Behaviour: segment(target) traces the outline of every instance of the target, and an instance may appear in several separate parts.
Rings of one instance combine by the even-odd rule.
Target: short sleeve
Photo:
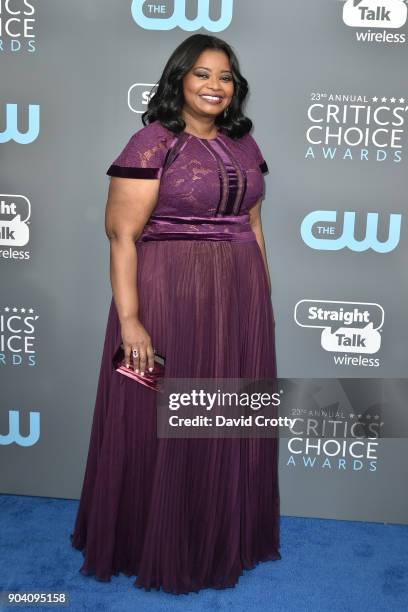
[[[125,178],[136,178],[153,179],[160,178],[163,170],[164,161],[167,151],[166,138],[163,138],[159,127],[156,122],[145,126],[131,136],[128,142],[115,160],[111,164],[106,173],[106,175]]]
[[[257,163],[262,173],[264,174],[269,171],[269,169],[267,163],[264,158],[262,153],[256,141],[253,137],[253,136],[248,133],[248,139],[254,155]]]

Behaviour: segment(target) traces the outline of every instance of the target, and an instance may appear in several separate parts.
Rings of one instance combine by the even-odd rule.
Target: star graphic
[[[404,103],[405,101],[405,99],[401,97],[399,100],[400,103]]]
[[[394,97],[390,98],[390,100],[393,104],[394,103],[396,102],[396,99],[397,98]]]
[[[372,99],[373,102],[377,102],[378,101],[378,97],[374,96]]]
[[[10,308],[9,307],[5,307],[4,310],[7,312],[9,312]]]
[[[381,102],[386,102],[387,100],[386,96],[385,98],[384,96],[382,99],[381,97]]]

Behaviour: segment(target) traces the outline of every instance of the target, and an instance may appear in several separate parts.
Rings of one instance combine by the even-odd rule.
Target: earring
[[[224,119],[225,119],[228,113],[229,109],[229,107],[226,107],[226,110],[225,108],[223,113]]]

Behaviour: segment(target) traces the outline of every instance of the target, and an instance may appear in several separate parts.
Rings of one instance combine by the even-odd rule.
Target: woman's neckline
[[[219,128],[218,131],[217,136],[213,138],[207,138],[199,137],[185,130],[179,133],[179,135],[184,134],[188,136],[190,136],[202,141],[212,141],[219,140],[222,134],[223,133],[221,128]],[[174,137],[176,135],[167,128],[164,129]],[[158,120],[157,121],[160,123]]]
[[[184,131],[187,135],[191,136],[200,140],[209,141],[214,141],[218,139],[220,135],[220,129],[218,132],[216,137],[212,138],[205,138],[197,136],[191,133],[184,130]]]

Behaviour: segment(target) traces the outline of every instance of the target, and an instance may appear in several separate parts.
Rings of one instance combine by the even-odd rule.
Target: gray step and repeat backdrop
[[[273,286],[272,297],[276,321],[278,373],[288,389],[296,422],[292,432],[280,441],[280,477],[283,514],[400,523],[408,523],[408,448],[406,432],[397,420],[407,413],[408,333],[406,324],[408,247],[406,222],[408,85],[405,76],[408,57],[407,3],[401,0],[290,0],[283,2],[264,0],[119,0],[0,0],[0,256],[1,278],[0,321],[1,410],[0,414],[1,492],[78,499],[83,476],[111,289],[109,279],[109,246],[103,227],[108,181],[106,169],[141,123],[150,92],[172,50],[192,32],[213,33],[233,45],[251,89],[246,112],[254,121],[254,135],[269,165],[262,215]]]

